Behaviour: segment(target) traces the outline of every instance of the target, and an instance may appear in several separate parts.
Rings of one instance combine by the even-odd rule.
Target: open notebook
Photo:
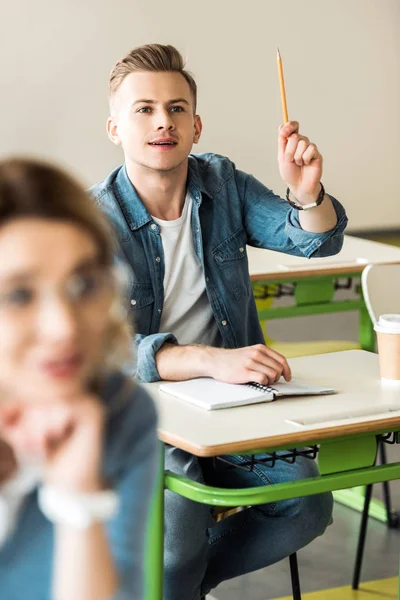
[[[207,377],[178,382],[160,384],[160,390],[180,398],[207,410],[212,410],[273,401],[280,397],[328,394],[335,393],[334,388],[316,386],[294,378],[290,383],[280,382],[270,386],[251,382],[246,384],[230,384],[221,382]]]

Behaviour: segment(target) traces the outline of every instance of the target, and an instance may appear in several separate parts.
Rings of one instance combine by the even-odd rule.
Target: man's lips
[[[177,145],[177,141],[175,139],[171,138],[159,138],[150,142],[149,141],[149,145],[159,147],[169,147]]]

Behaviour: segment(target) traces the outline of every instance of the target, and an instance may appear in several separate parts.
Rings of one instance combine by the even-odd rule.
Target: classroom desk
[[[294,482],[236,490],[209,487],[169,472],[162,475],[163,482],[154,501],[149,537],[151,565],[147,565],[151,573],[146,600],[162,600],[164,487],[195,501],[217,506],[247,506],[330,491],[400,478],[400,462],[374,467],[378,436],[392,432],[395,442],[400,428],[400,390],[381,386],[377,355],[360,350],[343,352],[297,358],[289,360],[294,376],[313,382],[337,388],[338,394],[322,396],[287,398],[274,402],[214,411],[206,411],[159,390],[159,383],[145,384],[146,388],[154,398],[159,412],[159,436],[162,442],[174,445],[197,456],[214,457],[223,454],[268,452],[299,447],[318,449],[318,459],[321,473],[320,477]]]
[[[274,306],[259,311],[260,320],[269,320],[279,318],[349,311],[355,310],[359,311],[359,340],[362,349],[373,351],[375,343],[375,337],[372,325],[363,300],[359,279],[362,271],[366,264],[380,262],[388,263],[400,262],[400,248],[384,244],[345,235],[343,247],[340,253],[332,257],[309,259],[291,256],[276,252],[251,247],[247,247],[250,275],[256,297],[262,298],[288,296],[293,296],[294,304],[290,306]],[[353,289],[359,298],[342,301],[335,299],[336,290],[341,288]]]
[[[251,247],[247,247],[250,274],[255,296],[262,299],[268,298],[265,308],[259,309],[258,313],[260,321],[290,317],[352,311],[359,311],[359,342],[362,349],[370,351],[375,350],[375,335],[372,323],[365,305],[360,284],[360,275],[366,264],[380,262],[385,263],[400,262],[400,248],[384,244],[345,235],[343,247],[340,253],[332,257],[309,259],[291,256],[276,252]],[[335,500],[358,511],[362,511],[364,504],[364,488],[339,491],[335,495]],[[371,501],[369,514],[380,521],[387,522],[387,509],[383,502],[375,499]],[[355,299],[339,300],[335,298],[337,290],[343,288],[352,289],[356,295]],[[273,306],[273,297],[293,296],[294,302],[287,306]],[[398,516],[393,514],[392,521]]]

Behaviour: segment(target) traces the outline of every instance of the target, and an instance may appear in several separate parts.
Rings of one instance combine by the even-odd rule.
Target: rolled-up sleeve
[[[249,245],[308,258],[330,256],[338,253],[342,248],[345,230],[348,220],[344,208],[338,200],[329,195],[337,215],[337,223],[331,230],[321,233],[308,232],[301,227],[299,219],[299,211],[293,208],[283,199],[275,194],[254,177],[237,170],[236,179],[238,190],[243,202],[244,216],[244,221]]]
[[[136,375],[142,382],[152,382],[161,380],[156,365],[156,354],[163,344],[168,343],[177,344],[177,338],[171,333],[157,333],[145,336],[147,335],[136,334],[137,352],[137,360]]]
[[[287,214],[285,229],[287,235],[302,252],[305,257],[322,257],[337,254],[341,249],[343,245],[344,233],[348,220],[344,209],[340,202],[332,196],[328,194],[331,200],[337,215],[337,222],[334,228],[328,231],[321,233],[317,233],[309,232],[301,228],[299,217],[299,211],[291,207]]]

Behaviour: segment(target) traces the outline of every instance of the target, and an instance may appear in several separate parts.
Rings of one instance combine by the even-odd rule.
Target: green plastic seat
[[[348,340],[317,340],[294,342],[287,342],[275,340],[268,336],[267,329],[267,321],[260,321],[264,336],[265,344],[288,358],[328,353],[361,348],[360,343]],[[270,309],[273,303],[273,298],[260,299],[256,298],[257,311]]]

